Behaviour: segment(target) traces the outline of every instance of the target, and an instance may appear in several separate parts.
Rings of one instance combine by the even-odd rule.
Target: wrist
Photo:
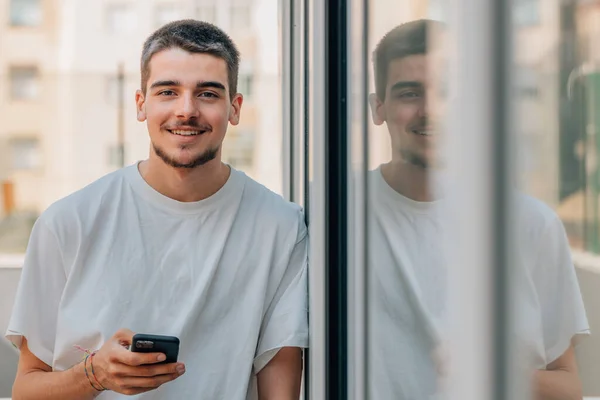
[[[92,386],[101,392],[101,391],[105,391],[107,390],[97,377],[96,372],[99,370],[94,368],[94,356],[96,356],[97,351],[95,351],[89,355],[89,367],[88,372],[91,368],[91,372],[90,379]]]
[[[92,371],[92,363],[91,365],[92,358],[92,354],[87,354],[83,361],[78,364],[80,371],[83,376],[82,382],[85,387],[86,392],[94,398],[98,396],[102,392],[106,389],[99,384],[95,378]]]

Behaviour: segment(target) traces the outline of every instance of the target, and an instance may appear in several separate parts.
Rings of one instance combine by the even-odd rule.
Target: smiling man
[[[446,250],[454,244],[461,221],[454,221],[446,194],[453,186],[444,176],[445,165],[438,149],[440,140],[460,139],[446,136],[439,124],[446,115],[444,94],[445,58],[443,53],[444,27],[439,21],[421,20],[406,23],[394,28],[381,39],[373,53],[375,90],[369,97],[374,125],[385,125],[391,141],[391,160],[369,173],[369,265],[371,271],[369,313],[372,324],[369,334],[369,399],[434,399],[443,396],[444,371],[449,367],[444,357],[444,328],[452,324],[446,309],[449,277],[454,272],[447,265]],[[564,228],[555,212],[540,201],[515,190],[511,195],[515,212],[511,261],[518,265],[514,269],[516,277],[510,294],[518,304],[512,340],[521,351],[523,372],[533,376],[532,389],[536,400],[581,399],[581,389],[574,349],[579,340],[589,333],[589,327]]]
[[[170,23],[151,35],[144,44],[141,62],[141,89],[136,93],[137,119],[147,124],[151,145],[149,158],[106,176],[52,205],[38,220],[32,232],[7,338],[20,349],[20,362],[13,390],[13,399],[117,399],[136,394],[138,399],[299,399],[302,366],[301,349],[308,344],[307,311],[307,231],[300,208],[288,202],[221,161],[221,148],[229,124],[238,125],[244,97],[236,91],[239,54],[231,39],[217,27],[203,22],[187,20]],[[178,363],[162,364],[163,355],[134,353],[127,349],[134,332],[176,336],[181,340]],[[97,352],[83,361],[75,345]]]

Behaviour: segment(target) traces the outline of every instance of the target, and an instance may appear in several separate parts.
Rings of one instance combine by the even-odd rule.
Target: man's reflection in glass
[[[370,266],[369,305],[369,399],[429,399],[441,394],[439,380],[444,363],[440,353],[445,322],[448,271],[444,255],[444,241],[452,241],[452,224],[447,224],[443,192],[433,180],[443,174],[444,167],[436,147],[440,138],[439,122],[443,113],[442,93],[437,65],[441,65],[429,47],[433,33],[441,33],[446,28],[439,22],[420,20],[398,26],[383,37],[374,52],[375,92],[368,97],[375,125],[385,124],[390,136],[392,159],[368,174],[369,200],[369,262]],[[588,324],[562,223],[551,209],[531,197],[515,193],[517,219],[515,259],[519,267],[519,286],[514,288],[523,316],[514,337],[524,344],[533,361],[533,389],[538,399],[581,398],[581,390],[573,348],[576,337],[589,331]],[[451,190],[451,182],[444,182],[442,186]]]

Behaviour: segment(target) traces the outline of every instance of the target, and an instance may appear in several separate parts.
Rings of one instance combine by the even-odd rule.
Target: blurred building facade
[[[0,129],[0,216],[26,211],[34,212],[33,218],[3,219],[0,224],[0,236],[1,250],[22,249],[28,238],[28,230],[36,212],[47,192],[64,185],[64,174],[59,165],[61,157],[56,162],[46,163],[46,157],[61,148],[61,122],[58,117],[60,109],[56,95],[56,85],[46,84],[45,76],[56,76],[59,65],[57,56],[60,45],[60,13],[54,0],[25,1],[1,0],[0,5],[0,118],[2,122]]]
[[[224,160],[276,191],[281,193],[281,151],[280,86],[278,72],[279,57],[277,0],[97,0],[93,2],[72,0],[0,0],[0,118],[3,122],[0,126],[0,218],[25,212],[36,215],[53,202],[119,167],[148,157],[149,141],[145,125],[136,121],[134,95],[140,84],[139,60],[143,42],[152,31],[172,20],[194,18],[214,23],[230,34],[242,54],[238,89],[244,96],[241,124],[228,130],[223,150]],[[120,156],[121,144],[124,149],[124,160]]]

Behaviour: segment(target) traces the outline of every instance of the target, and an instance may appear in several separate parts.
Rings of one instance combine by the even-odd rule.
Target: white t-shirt
[[[380,168],[369,173],[370,200],[369,215],[369,268],[370,272],[369,295],[369,365],[370,399],[431,399],[444,394],[438,392],[439,382],[434,354],[439,351],[447,323],[446,316],[447,283],[449,272],[445,258],[445,246],[452,243],[452,222],[444,201],[416,202],[397,193],[384,181]],[[516,255],[514,259],[521,274],[512,294],[519,299],[519,319],[514,337],[529,356],[527,361],[535,368],[542,369],[565,352],[575,336],[590,332],[566,236],[561,222],[555,213],[543,203],[520,193],[517,197]]]
[[[256,399],[256,373],[265,366],[281,347],[308,347],[307,298],[307,230],[300,207],[286,201],[233,168],[227,182],[216,194],[202,201],[185,203],[163,196],[146,183],[135,164],[108,175],[52,205],[38,219],[33,229],[6,338],[19,346],[24,335],[32,352],[56,371],[67,369],[82,360],[82,354],[73,345],[96,350],[121,327],[135,332],[178,336],[180,340],[179,360],[186,364],[186,374],[154,391],[133,397],[139,399]],[[108,391],[100,395],[99,399],[114,399],[127,397]]]

